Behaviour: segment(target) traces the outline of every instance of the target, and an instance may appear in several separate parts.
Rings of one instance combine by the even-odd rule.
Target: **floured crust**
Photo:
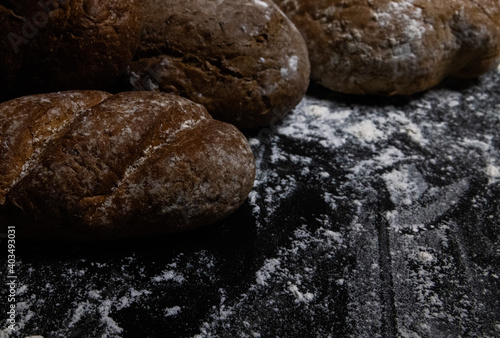
[[[204,105],[212,116],[243,128],[249,128],[268,125],[279,120],[301,100],[308,86],[310,72],[306,46],[302,36],[290,21],[275,4],[268,0],[225,0],[221,1],[195,0],[184,1],[144,0],[142,4],[145,17],[144,27],[140,44],[130,70],[130,80],[135,88],[176,93]]]
[[[126,92],[115,95],[80,113],[45,145],[42,153],[25,174],[7,191],[3,211],[17,226],[16,232],[21,236],[44,238],[50,237],[84,239],[128,237],[176,232],[216,222],[230,214],[243,203],[253,186],[255,167],[253,155],[245,138],[235,127],[212,119],[203,107],[180,97],[162,93],[146,92]],[[4,111],[7,102],[0,106],[0,112]]]
[[[0,104],[0,206],[4,204],[6,194],[15,183],[27,173],[45,148],[48,142],[61,132],[82,112],[100,103],[112,95],[108,93],[97,91],[70,91],[36,95],[19,98]]]
[[[499,63],[500,49],[500,5],[499,1],[477,0],[432,1],[428,0],[372,0],[368,1],[352,0],[278,0],[277,3],[292,20],[303,34],[307,42],[312,66],[311,78],[326,87],[339,92],[359,94],[412,94],[430,88],[449,76],[458,78],[478,76],[494,68]]]
[[[107,0],[103,1],[91,0],[26,0],[22,1],[0,0],[0,28],[1,32],[0,41],[0,94],[6,97],[20,96],[33,93],[72,89],[89,89],[104,88],[114,82],[130,62],[139,42],[142,25],[142,15],[139,0]]]

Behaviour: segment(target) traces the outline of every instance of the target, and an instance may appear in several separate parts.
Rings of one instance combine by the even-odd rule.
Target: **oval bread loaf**
[[[212,119],[202,106],[180,97],[164,93],[146,92],[125,92],[106,98],[107,94],[96,92],[83,93],[68,92],[59,94],[32,96],[0,104],[0,141],[9,146],[0,152],[2,177],[8,177],[1,182],[2,196],[2,214],[17,226],[17,233],[24,237],[90,239],[127,237],[177,232],[213,223],[229,215],[243,203],[253,186],[255,175],[254,157],[246,139],[234,126]],[[40,110],[35,124],[28,123],[23,116],[30,115],[33,108],[50,100],[53,104]],[[66,98],[74,102],[77,95],[85,103],[74,103],[74,113],[67,113]],[[45,135],[50,131],[54,133],[49,138],[35,135]],[[85,110],[80,109],[85,104],[94,106]],[[20,151],[26,144],[28,151]]]
[[[310,76],[313,80],[334,91],[357,94],[407,95],[422,91],[434,86],[447,77],[464,78],[476,77],[492,69],[498,64],[500,56],[500,2],[488,0],[453,0],[441,1],[419,0],[371,0],[367,1],[351,0],[275,0],[303,34],[307,43],[312,67]]]
[[[12,97],[42,92],[71,89],[89,89],[104,88],[114,82],[125,70],[138,46],[142,25],[142,11],[138,0],[98,0],[0,0],[0,84],[0,94],[6,97]]]
[[[307,48],[301,33],[271,0],[224,0],[220,1],[202,0],[143,0],[144,26],[141,41],[130,69],[130,80],[136,90],[156,90],[179,94],[205,106],[213,117],[233,124],[241,128],[250,128],[268,125],[278,121],[300,102],[308,86],[310,70]]]

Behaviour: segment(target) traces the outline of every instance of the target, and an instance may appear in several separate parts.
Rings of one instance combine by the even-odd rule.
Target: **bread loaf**
[[[368,1],[350,0],[276,0],[277,3],[292,20],[303,34],[307,43],[312,67],[311,78],[329,89],[343,93],[392,95],[397,94],[411,94],[425,90],[437,84],[447,77],[464,78],[476,77],[494,68],[499,63],[500,49],[500,2],[488,0],[454,0],[440,1],[418,0],[372,0]]]
[[[300,101],[308,87],[310,71],[306,45],[301,35],[290,21],[271,0],[224,0],[220,1],[202,0],[143,0],[144,26],[140,44],[130,69],[130,79],[135,89],[161,91],[179,94],[204,105],[212,116],[242,128],[250,128],[264,126],[278,121]]]
[[[100,92],[67,92],[21,98],[0,104],[0,141],[4,146],[0,151],[1,191],[1,213],[17,226],[17,234],[24,237],[89,239],[126,237],[177,232],[216,222],[236,210],[243,202],[252,188],[255,175],[254,157],[245,138],[234,126],[212,119],[202,106],[177,96],[152,92],[125,92],[113,96]]]
[[[104,88],[112,83],[124,72],[132,57],[138,44],[142,25],[142,13],[138,0],[104,0],[100,1],[92,0],[0,0],[0,84],[0,95],[10,97],[42,92],[70,89],[87,89]]]

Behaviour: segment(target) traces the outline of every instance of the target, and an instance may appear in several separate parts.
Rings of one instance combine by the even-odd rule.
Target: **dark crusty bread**
[[[64,99],[83,93],[59,93],[63,97],[58,101],[49,96],[40,95],[14,100],[0,105],[0,127],[2,140],[10,145],[0,153],[2,173],[8,173],[9,179],[1,181],[3,193],[2,214],[17,226],[17,235],[26,237],[90,239],[127,237],[177,232],[213,223],[227,216],[242,204],[253,187],[255,172],[254,157],[246,139],[234,126],[212,119],[202,106],[180,97],[159,92],[125,92],[110,97],[99,103],[107,94],[91,92],[85,103],[94,106],[75,114],[61,113],[68,110]],[[50,99],[53,104],[51,109],[43,108],[38,114],[37,123],[30,126],[19,116],[30,115],[32,106]],[[32,135],[42,135],[51,130],[55,133],[50,138],[36,143],[31,139]],[[20,150],[25,145],[33,146],[32,157]]]
[[[271,0],[224,0],[220,1],[202,0],[143,0],[144,26],[140,44],[130,69],[131,81],[136,89],[157,90],[179,94],[204,105],[212,116],[242,128],[258,127],[268,125],[279,120],[301,100],[308,86],[310,71],[306,45],[301,35],[290,21]]]
[[[23,177],[31,164],[35,162],[50,140],[59,133],[82,112],[108,98],[112,94],[96,91],[74,91],[67,92],[44,94],[22,97],[0,104],[0,206],[5,203],[6,194],[12,185],[19,179]]]
[[[0,0],[0,89],[1,96],[11,97],[34,93],[71,89],[89,89],[104,88],[112,83],[123,73],[138,45],[142,26],[142,11],[138,0],[22,0]]]
[[[411,94],[425,90],[437,84],[447,76],[459,78],[475,77],[494,68],[498,64],[500,53],[500,2],[488,0],[454,0],[440,1],[418,0],[372,0],[368,1],[352,0],[276,0],[276,2],[292,20],[303,34],[308,46],[311,63],[311,78],[326,87],[338,92],[361,94]]]

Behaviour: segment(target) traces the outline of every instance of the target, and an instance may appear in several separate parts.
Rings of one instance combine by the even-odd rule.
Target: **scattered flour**
[[[288,247],[280,248],[274,258],[267,259],[256,273],[255,284],[251,285],[237,300],[229,300],[225,297],[225,293],[221,290],[221,304],[214,306],[209,320],[201,325],[199,338],[217,336],[220,329],[227,333],[243,336],[260,336],[259,331],[272,324],[265,321],[284,317],[288,311],[293,311],[292,305],[302,310],[307,319],[307,312],[312,311],[318,315],[333,314],[334,304],[338,301],[334,295],[324,295],[320,299],[315,292],[319,292],[314,284],[315,277],[323,272],[317,265],[319,261],[325,264],[335,264],[335,258],[339,251],[345,250],[345,245],[341,234],[328,229],[333,223],[326,216],[322,219],[317,221],[324,226],[314,231],[305,225],[295,231],[291,243]],[[342,285],[344,279],[340,276],[334,280],[335,285]],[[279,304],[279,297],[290,303],[287,305]],[[259,311],[249,311],[258,303]],[[318,334],[324,333],[318,327]],[[273,290],[274,295],[270,294],[268,290]]]
[[[165,270],[161,275],[153,277],[152,280],[155,282],[176,281],[174,282],[181,283],[185,281],[185,280],[183,276],[172,270]]]
[[[315,100],[310,99],[306,97],[298,106],[295,111],[296,116],[291,119],[287,119],[277,127],[277,133],[303,141],[317,142],[323,146],[329,148],[335,148],[343,146],[346,141],[344,135],[341,129],[345,121],[349,118],[351,111],[343,109],[336,111],[331,109],[328,105],[323,105],[327,102],[318,102],[321,104],[315,104]]]
[[[372,142],[380,139],[384,137],[384,133],[377,128],[371,120],[365,120],[352,126],[347,129],[347,131],[355,136],[362,141],[368,142]]]
[[[305,293],[300,292],[298,286],[290,283],[288,289],[296,299],[296,302],[307,302],[311,301],[314,297],[314,294],[310,293],[309,292]]]
[[[395,205],[401,204],[406,205],[411,205],[427,190],[428,186],[422,176],[414,166],[406,166],[398,170],[394,170],[390,172],[383,174],[382,177],[386,183],[387,188],[391,195],[391,199]]]
[[[431,253],[424,251],[420,251],[418,255],[419,260],[423,262],[432,262],[434,258]]]
[[[165,309],[165,316],[168,317],[174,316],[178,315],[181,311],[181,307],[177,306],[176,306],[169,308]]]
[[[256,283],[260,285],[266,285],[267,283],[266,281],[271,278],[272,274],[275,273],[280,264],[280,261],[276,259],[268,259],[264,265],[256,274]]]
[[[487,165],[486,169],[486,173],[489,179],[489,184],[492,184],[497,182],[500,181],[500,167],[496,166],[495,165],[490,163],[490,164]]]

